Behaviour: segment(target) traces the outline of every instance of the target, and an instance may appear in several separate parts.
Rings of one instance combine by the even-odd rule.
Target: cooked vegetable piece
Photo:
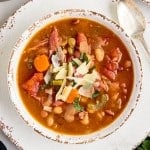
[[[53,80],[52,83],[52,85],[57,86],[61,86],[63,82],[63,80]]]
[[[52,71],[53,73],[57,73],[58,72],[63,68],[66,66],[60,66],[58,67],[54,67]]]
[[[88,63],[88,61],[89,61],[86,53],[81,53],[80,58],[81,61],[84,62]]]
[[[59,98],[63,101],[67,101],[69,95],[70,95],[72,88],[72,86],[65,86],[62,92],[62,93]]]
[[[38,55],[34,60],[34,67],[35,67],[37,71],[42,72],[46,71],[50,65],[48,56],[46,55]]]
[[[91,103],[90,102],[87,106],[87,110],[88,112],[93,114],[93,112],[94,114],[96,110],[97,112],[97,108],[95,104]]]
[[[66,83],[66,78],[64,78],[64,79],[59,90],[56,94],[55,99],[56,101],[60,99],[59,98]]]
[[[63,68],[56,74],[55,78],[56,80],[63,79],[65,78],[67,74],[67,70],[64,68]]]
[[[73,105],[77,112],[78,111],[79,112],[84,110],[84,107],[80,105],[80,103],[78,102],[80,102],[78,97],[77,96],[74,100]]]
[[[100,98],[100,100],[99,98],[96,102],[96,108],[98,109],[102,109],[107,103],[108,99],[108,95],[106,94],[102,94]]]
[[[22,86],[27,92],[28,94],[34,97],[37,96],[38,91],[40,86],[40,83],[43,79],[43,73],[35,73],[30,79],[25,82]]]
[[[79,67],[82,63],[79,58],[73,58],[73,60]]]
[[[79,96],[79,94],[77,89],[72,89],[68,97],[67,98],[66,102],[69,103],[73,103],[75,98]]]
[[[81,86],[79,89],[79,94],[86,97],[91,98],[92,98],[93,92],[94,94],[94,89],[93,85],[89,84],[88,84]]]
[[[71,62],[69,62],[68,67],[68,77],[71,77],[73,75],[74,71],[74,70],[73,66]]]
[[[81,75],[85,75],[88,71],[88,68],[85,61],[84,63],[83,63],[76,69],[75,76]]]
[[[44,77],[44,80],[46,84],[49,84],[50,80],[51,80],[52,74],[51,70],[53,69],[49,68],[46,73]]]
[[[79,66],[73,59],[71,62],[74,67],[78,67]]]
[[[100,94],[100,92],[99,91],[95,91],[92,95],[92,97],[93,99],[99,96]]]

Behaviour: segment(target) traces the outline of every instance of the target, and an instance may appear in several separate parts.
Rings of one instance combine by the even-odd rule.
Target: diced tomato
[[[87,37],[83,34],[85,33],[78,33],[77,36],[77,44],[79,47],[79,51],[83,53],[91,53],[91,49],[89,45],[88,44]]]
[[[35,73],[30,79],[25,82],[22,86],[27,92],[30,96],[35,97],[36,100],[38,98],[37,95],[39,89],[40,83],[43,79],[43,73]]]
[[[56,50],[60,45],[62,40],[59,36],[58,31],[56,27],[54,27],[50,35],[49,40],[49,46],[50,50],[55,51],[56,51]]]
[[[116,73],[112,71],[107,69],[106,67],[103,71],[104,75],[110,79],[111,80],[115,80],[116,77]]]

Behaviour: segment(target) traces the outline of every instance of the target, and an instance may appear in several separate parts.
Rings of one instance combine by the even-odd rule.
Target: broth
[[[121,40],[114,33],[104,26],[96,22],[90,20],[78,18],[68,19],[62,20],[49,24],[36,33],[26,46],[22,53],[18,69],[18,85],[22,101],[29,112],[39,123],[50,129],[60,133],[75,135],[88,134],[99,130],[109,125],[122,113],[128,102],[132,91],[134,75],[133,74],[133,68],[131,59],[126,48]]]

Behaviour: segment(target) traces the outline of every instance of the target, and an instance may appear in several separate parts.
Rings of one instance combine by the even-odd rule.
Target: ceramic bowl
[[[30,26],[22,35],[18,40],[15,45],[12,51],[11,57],[9,62],[8,75],[8,87],[10,92],[10,96],[13,103],[15,107],[20,115],[25,121],[29,126],[33,127],[35,131],[48,138],[59,142],[66,143],[86,143],[94,141],[97,139],[101,139],[106,137],[112,134],[124,124],[130,116],[134,109],[140,97],[140,93],[142,84],[142,68],[140,58],[134,44],[131,40],[126,34],[120,26],[105,16],[99,13],[87,10],[71,9],[69,10],[64,10],[55,12],[48,15],[39,20]],[[129,53],[133,63],[134,73],[134,84],[131,96],[129,101],[126,107],[119,117],[112,123],[108,126],[101,130],[90,134],[78,136],[60,134],[46,128],[36,121],[29,113],[25,107],[23,103],[19,94],[19,92],[17,84],[17,70],[21,54],[24,48],[28,42],[35,33],[48,24],[65,18],[75,18],[73,17],[86,18],[95,21],[105,26],[114,32],[123,42],[127,49]]]

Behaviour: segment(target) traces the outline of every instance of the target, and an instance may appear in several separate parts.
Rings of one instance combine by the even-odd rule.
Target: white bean
[[[47,124],[48,126],[52,126],[54,123],[54,119],[52,115],[49,115],[47,119]]]
[[[43,110],[41,112],[41,116],[42,118],[46,118],[48,116],[48,112],[47,112]]]
[[[99,62],[103,61],[104,57],[104,49],[102,47],[100,48],[95,49],[95,55],[98,62],[99,60]]]
[[[66,110],[64,114],[64,119],[68,122],[73,122],[74,120],[74,116],[76,112],[76,111],[73,105],[71,104],[67,106],[66,109]]]
[[[63,110],[61,106],[56,106],[55,108],[54,106],[53,112],[56,114],[60,114],[64,111]]]
[[[89,117],[87,112],[84,117],[80,122],[85,125],[89,124]]]
[[[64,119],[68,122],[73,122],[74,120],[74,115],[65,114],[64,117]]]

